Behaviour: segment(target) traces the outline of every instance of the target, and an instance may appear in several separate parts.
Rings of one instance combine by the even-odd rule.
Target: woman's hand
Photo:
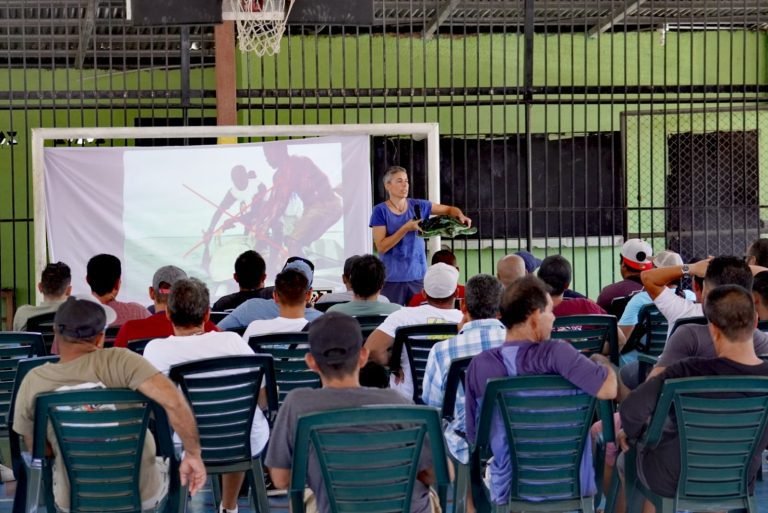
[[[402,228],[405,232],[417,231],[421,232],[422,230],[419,224],[421,220],[417,219],[413,219],[404,224]]]
[[[468,227],[471,227],[472,222],[470,218],[466,217],[463,213],[460,213],[457,217],[458,220],[463,224]]]

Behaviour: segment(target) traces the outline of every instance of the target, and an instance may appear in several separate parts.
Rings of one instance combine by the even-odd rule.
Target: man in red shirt
[[[456,268],[458,270],[457,260],[454,254],[449,250],[442,249],[434,253],[431,260],[431,265],[441,262]],[[426,294],[423,289],[420,293],[414,295],[409,301],[407,306],[412,307],[428,304]],[[459,284],[456,289],[455,300],[463,303],[465,292],[465,287]],[[456,305],[456,309],[460,309],[458,305]]]
[[[147,338],[161,338],[173,335],[173,327],[166,313],[167,303],[171,287],[178,279],[187,279],[187,274],[181,269],[175,266],[170,265],[159,268],[154,274],[152,284],[149,288],[149,295],[155,306],[155,314],[145,319],[129,321],[122,325],[117,335],[114,343],[114,347],[127,347],[127,343],[132,340]],[[206,332],[215,331],[221,331],[210,320],[205,323],[204,328]]]
[[[560,255],[552,255],[544,259],[538,271],[538,277],[550,287],[550,295],[554,304],[553,312],[556,318],[561,317],[579,315],[607,315],[606,311],[595,302],[587,298],[565,298],[563,294],[570,284],[572,272],[572,268],[570,262]],[[623,347],[627,339],[617,327],[619,347]]]

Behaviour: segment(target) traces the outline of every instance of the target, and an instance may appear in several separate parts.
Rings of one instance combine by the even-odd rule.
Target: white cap
[[[634,270],[639,271],[649,270],[653,267],[652,258],[653,252],[652,247],[648,243],[641,239],[629,239],[622,245],[621,255],[626,266]]]
[[[423,281],[425,293],[431,298],[440,299],[446,298],[454,294],[457,287],[459,276],[459,271],[454,267],[444,263],[440,262],[433,265],[428,268]]]
[[[670,267],[679,266],[683,265],[683,261],[680,255],[673,251],[669,250],[665,250],[658,253],[653,259],[653,263],[656,268]]]

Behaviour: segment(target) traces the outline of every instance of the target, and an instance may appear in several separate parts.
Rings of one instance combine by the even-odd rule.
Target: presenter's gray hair
[[[465,287],[465,303],[467,311],[473,320],[488,319],[498,318],[499,313],[499,307],[503,290],[503,286],[499,280],[495,277],[487,274],[478,274],[468,280]]]
[[[382,180],[384,184],[389,183],[394,175],[398,173],[407,173],[406,169],[400,166],[390,166],[387,170],[383,176]]]
[[[202,325],[210,304],[210,298],[207,286],[201,281],[195,278],[177,280],[172,286],[168,300],[167,307],[172,324],[179,327],[192,327]]]

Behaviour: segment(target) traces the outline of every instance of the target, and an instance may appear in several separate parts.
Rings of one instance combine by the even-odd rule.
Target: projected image
[[[212,295],[218,296],[231,292],[236,288],[232,277],[234,260],[243,250],[256,249],[267,261],[267,274],[273,279],[288,256],[299,255],[311,259],[316,264],[315,288],[333,288],[339,285],[344,258],[344,228],[342,190],[342,143],[315,143],[310,140],[246,145],[130,151],[124,153],[124,200],[123,223],[125,230],[124,265],[127,273],[152,273],[159,263],[173,263],[210,283]]]

